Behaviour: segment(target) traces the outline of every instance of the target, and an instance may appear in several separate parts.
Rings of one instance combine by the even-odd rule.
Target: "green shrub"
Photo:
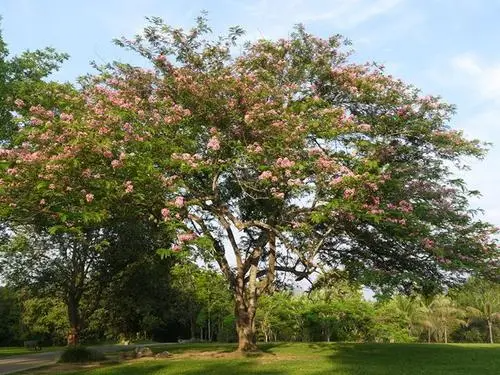
[[[101,352],[83,347],[78,346],[76,347],[70,347],[66,349],[62,354],[59,362],[64,363],[71,363],[90,362],[94,362],[101,361],[106,359],[105,355]]]

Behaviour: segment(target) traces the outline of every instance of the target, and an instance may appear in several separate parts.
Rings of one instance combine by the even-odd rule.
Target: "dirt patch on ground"
[[[80,364],[71,364],[67,363],[63,364],[58,364],[46,366],[36,369],[29,370],[25,372],[19,373],[22,375],[26,374],[41,375],[52,375],[66,372],[87,370],[115,364],[119,363],[115,361],[107,361],[105,362],[90,363]]]

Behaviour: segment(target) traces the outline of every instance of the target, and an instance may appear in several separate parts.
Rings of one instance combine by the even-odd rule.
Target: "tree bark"
[[[79,303],[74,296],[69,296],[67,305],[68,311],[68,318],[70,326],[70,330],[67,337],[67,346],[75,346],[79,344],[79,339],[81,326],[81,322],[79,310]]]
[[[445,325],[444,330],[444,341],[447,345],[448,341],[447,328]]]
[[[488,322],[489,339],[490,343],[493,344],[494,342],[493,336],[492,323],[489,319]]]
[[[235,304],[236,326],[238,337],[238,351],[245,352],[257,350],[256,341],[255,317],[257,296],[256,291],[256,266],[252,265],[250,269],[250,276],[247,290],[243,272],[238,272],[235,289]]]

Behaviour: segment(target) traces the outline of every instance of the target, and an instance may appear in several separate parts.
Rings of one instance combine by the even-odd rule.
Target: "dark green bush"
[[[106,359],[105,355],[101,352],[83,347],[78,346],[76,347],[70,347],[66,349],[62,354],[59,362],[64,363],[94,362],[101,361]]]

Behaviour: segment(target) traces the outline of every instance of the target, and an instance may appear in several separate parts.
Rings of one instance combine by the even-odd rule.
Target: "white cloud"
[[[500,62],[487,63],[478,58],[477,56],[471,53],[465,53],[452,58],[450,64],[459,83],[470,87],[482,98],[487,100],[500,101]]]
[[[388,13],[404,0],[377,0],[373,1],[369,0],[302,0],[285,1],[279,0],[261,0],[246,8],[252,15],[269,19],[284,20],[288,23],[295,23],[326,22],[334,24],[336,27],[346,29],[355,27],[367,21],[380,15]]]

